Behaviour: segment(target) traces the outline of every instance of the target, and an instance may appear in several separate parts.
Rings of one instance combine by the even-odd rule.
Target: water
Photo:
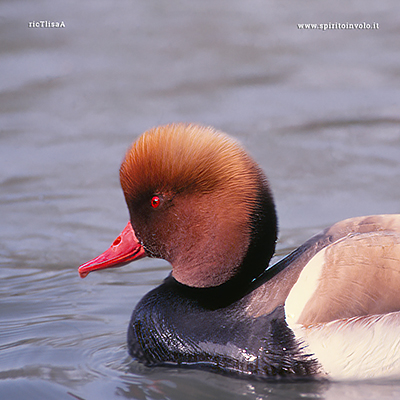
[[[280,221],[278,256],[282,256],[324,227],[347,217],[380,213],[399,213],[400,183],[400,10],[396,0],[328,3],[248,0],[188,2],[173,0],[167,2],[138,0],[67,2],[5,0],[0,3],[0,300],[0,398],[5,399],[227,399],[297,399],[301,398],[350,399],[400,398],[400,382],[294,383],[269,383],[231,378],[199,371],[143,367],[127,355],[125,339],[130,313],[139,299],[166,276],[170,268],[164,261],[142,260],[122,269],[98,272],[81,281],[76,267],[104,250],[126,224],[128,216],[118,181],[118,167],[126,149],[138,134],[154,125],[177,121],[196,122],[220,128],[240,139],[266,171],[275,195]],[[298,30],[297,23],[358,22],[379,22],[380,30]],[[65,21],[65,29],[28,28],[29,21]]]

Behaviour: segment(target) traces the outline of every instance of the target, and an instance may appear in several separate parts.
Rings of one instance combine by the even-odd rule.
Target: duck
[[[195,124],[177,123],[155,127],[142,134],[128,150],[120,168],[120,182],[131,218],[121,233],[104,253],[79,267],[79,275],[85,278],[91,271],[121,266],[144,257],[165,259],[171,266],[171,271],[162,283],[143,297],[135,307],[128,328],[127,342],[129,354],[137,361],[149,367],[160,366],[197,368],[235,376],[262,379],[364,379],[400,376],[400,213],[355,217],[338,222],[315,235],[289,254],[272,265],[278,234],[277,215],[269,182],[260,167],[237,140],[213,128]]]

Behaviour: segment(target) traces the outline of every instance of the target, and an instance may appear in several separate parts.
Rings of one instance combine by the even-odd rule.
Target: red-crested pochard
[[[137,139],[127,153],[120,169],[120,180],[130,214],[130,222],[106,252],[78,268],[82,278],[94,270],[119,266],[146,256],[165,259],[172,265],[172,272],[162,284],[144,296],[134,310],[128,331],[129,354],[148,365],[189,366],[264,378],[275,377],[320,377],[360,379],[385,376],[400,377],[400,215],[380,215],[354,218],[339,222],[313,237],[300,247],[274,265],[267,267],[274,253],[277,234],[277,220],[272,196],[264,173],[239,144],[228,136],[211,128],[187,124],[172,124],[152,129]]]

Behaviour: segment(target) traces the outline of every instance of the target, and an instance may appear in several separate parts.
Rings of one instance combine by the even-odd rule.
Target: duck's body
[[[400,222],[400,214],[354,218],[337,223],[314,237],[278,263],[268,268],[268,263],[274,252],[277,232],[275,209],[266,179],[260,169],[235,141],[212,130],[191,125],[169,125],[146,133],[133,145],[121,167],[121,180],[132,221],[106,253],[81,267],[80,272],[83,277],[92,270],[120,265],[146,255],[163,258],[172,263],[172,273],[164,283],[147,294],[134,310],[128,332],[128,348],[132,356],[149,365],[182,365],[260,377],[304,377],[367,378],[381,376],[400,377]]]

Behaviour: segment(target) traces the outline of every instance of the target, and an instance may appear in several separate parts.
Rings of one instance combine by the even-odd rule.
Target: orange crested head
[[[130,213],[131,222],[136,235],[142,244],[148,255],[165,259],[172,264],[174,277],[180,282],[191,286],[200,287],[216,286],[228,280],[237,273],[250,245],[254,226],[260,217],[266,194],[275,218],[275,211],[265,177],[255,162],[236,141],[225,134],[211,128],[190,124],[171,124],[152,129],[146,132],[136,140],[128,151],[120,169],[120,179]]]

